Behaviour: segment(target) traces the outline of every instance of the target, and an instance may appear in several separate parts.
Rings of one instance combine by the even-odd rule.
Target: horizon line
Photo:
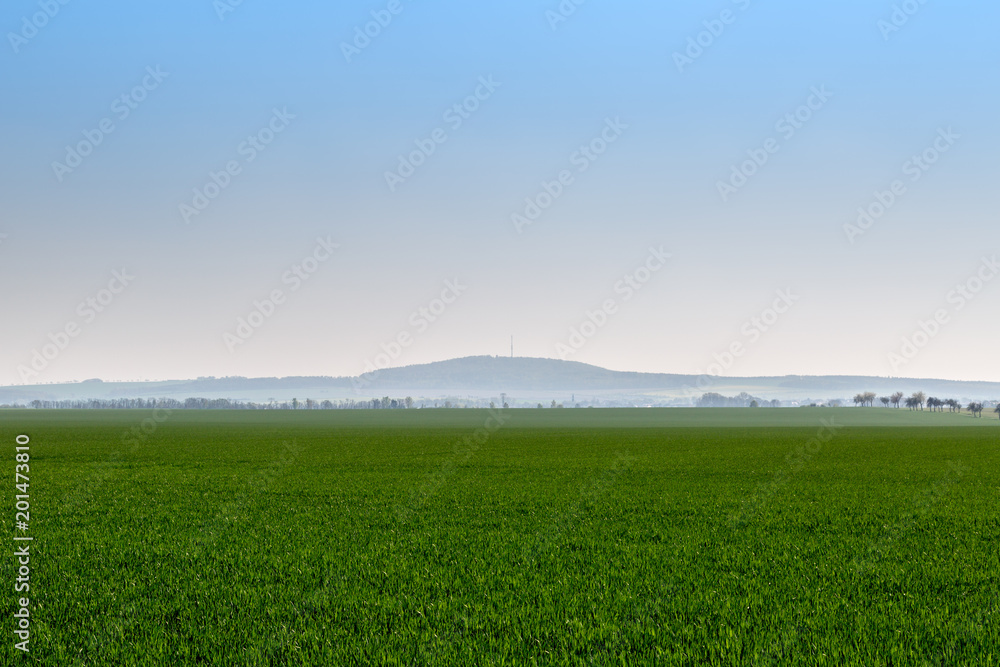
[[[791,378],[849,378],[853,377],[886,380],[953,382],[987,384],[1000,384],[1000,380],[973,380],[938,377],[923,377],[857,374],[803,374],[789,373],[778,375],[747,375],[731,376],[706,373],[686,373],[651,371],[621,370],[580,361],[547,357],[492,355],[485,354],[464,356],[399,366],[390,366],[355,375],[289,375],[255,376],[232,375],[220,376],[206,375],[184,378],[140,379],[120,380],[95,377],[82,380],[71,380],[0,385],[1,388],[81,384],[89,382],[98,382],[112,384],[158,383],[169,382],[194,382],[206,380],[242,379],[249,380],[282,380],[292,378],[331,379],[350,379],[359,378],[374,372],[390,371],[423,366],[429,366],[470,359],[488,359],[514,361],[523,360],[549,361],[570,364],[577,364],[614,373],[686,377],[708,377],[720,380],[768,379]]]

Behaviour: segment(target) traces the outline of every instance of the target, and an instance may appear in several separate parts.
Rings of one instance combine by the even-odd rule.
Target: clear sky
[[[477,354],[507,355],[513,334],[516,356],[563,357],[616,369],[686,373],[713,372],[725,375],[859,374],[999,380],[1000,280],[996,274],[1000,80],[999,4],[983,0],[638,2],[337,2],[199,1],[148,3],[9,0],[0,11],[3,76],[0,245],[2,383],[221,376],[355,375],[371,364],[403,365]]]

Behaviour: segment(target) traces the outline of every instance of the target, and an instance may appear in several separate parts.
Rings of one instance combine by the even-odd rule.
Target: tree
[[[757,400],[752,400],[750,403],[749,407],[752,408],[758,408],[759,406]]]
[[[292,402],[292,409],[298,409],[299,402],[298,399],[293,397]]]
[[[865,393],[860,393],[854,396],[853,400],[856,405],[867,406],[873,406],[877,396],[875,392],[863,392]]]
[[[900,403],[904,396],[903,392],[895,392],[890,396],[890,400],[895,408],[899,408]]]
[[[923,410],[924,404],[926,400],[926,394],[923,392],[914,392],[911,396],[914,400],[915,406],[922,410]]]
[[[999,417],[1000,415],[1000,404],[998,404],[994,410],[998,415]]]
[[[967,409],[972,413],[974,417],[981,417],[982,412],[984,407],[981,402],[971,402],[967,405]]]
[[[891,401],[891,397],[883,396],[878,398],[883,405],[883,407],[888,407]]]

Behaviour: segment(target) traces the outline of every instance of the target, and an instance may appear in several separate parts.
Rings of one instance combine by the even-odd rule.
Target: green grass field
[[[14,438],[30,434],[31,561],[31,651],[23,656],[7,631],[2,664],[77,665],[626,665],[998,665],[1000,655],[1000,419],[904,410],[902,409],[514,410],[498,420],[482,410],[239,412],[177,411],[169,415],[144,411],[1,411],[7,505],[0,514],[9,537],[14,531]],[[15,559],[7,557],[2,565],[8,628],[13,628]]]

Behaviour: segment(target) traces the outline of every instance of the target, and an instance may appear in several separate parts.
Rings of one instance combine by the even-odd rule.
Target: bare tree
[[[883,407],[888,407],[891,401],[891,397],[883,396],[878,398],[883,405]]]
[[[922,411],[926,400],[926,393],[922,392],[914,392],[911,396],[914,400],[916,406]]]
[[[894,407],[898,409],[901,401],[904,397],[903,392],[899,392],[897,391],[890,396],[890,400],[894,406]]]

